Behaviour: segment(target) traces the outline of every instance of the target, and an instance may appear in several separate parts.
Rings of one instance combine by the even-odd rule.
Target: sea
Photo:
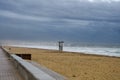
[[[73,52],[82,52],[86,54],[91,54],[102,55],[109,56],[120,57],[120,46],[64,46],[63,49],[64,51]],[[33,48],[48,49],[53,50],[57,50],[60,48],[56,45],[12,45],[10,46],[21,47]]]

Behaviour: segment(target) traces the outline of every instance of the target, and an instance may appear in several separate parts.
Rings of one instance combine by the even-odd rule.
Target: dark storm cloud
[[[0,3],[0,39],[20,39],[18,40],[25,39],[48,40],[60,40],[60,39],[64,40],[83,41],[90,42],[88,41],[109,42],[120,42],[120,36],[119,38],[120,30],[120,4],[119,0],[92,0],[1,0]]]

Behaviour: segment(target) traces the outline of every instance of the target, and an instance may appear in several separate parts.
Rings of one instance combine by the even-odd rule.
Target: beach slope
[[[117,58],[115,57],[100,56],[94,55],[89,55],[81,53],[77,54],[79,53],[65,52],[61,52],[54,50],[39,49],[31,48],[12,47],[7,46],[5,47],[10,50],[8,51],[15,54],[23,54],[21,53],[28,54],[26,53],[32,54],[32,61],[34,61],[40,64],[41,65],[46,67],[69,78],[69,80],[120,80],[120,59],[118,56]]]

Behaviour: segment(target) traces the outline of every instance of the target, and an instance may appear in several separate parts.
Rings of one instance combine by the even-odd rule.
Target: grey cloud
[[[83,41],[90,42],[88,41],[109,42],[120,42],[120,36],[119,38],[120,30],[120,12],[119,7],[120,9],[120,3],[118,2],[109,3],[107,2],[94,2],[79,0],[31,0],[9,0],[5,1],[1,0],[0,3],[0,13],[0,38],[3,39],[3,37],[9,39],[10,37],[14,39],[24,39],[47,40],[60,40],[60,39],[64,40]],[[7,32],[4,31],[8,30],[7,31]],[[4,36],[1,35],[5,34],[4,35]]]
[[[23,13],[26,15],[41,17],[41,16],[43,17],[47,17],[56,18],[60,20],[63,19],[72,19],[93,21],[101,21],[120,22],[120,17],[119,19],[120,14],[119,13],[119,8],[117,7],[120,7],[119,3],[107,4],[109,3],[94,3],[86,2],[82,1],[84,2],[79,2],[79,0],[74,0],[76,1],[70,0],[62,0],[58,1],[54,0],[34,0],[36,1],[30,0],[25,0],[27,1],[20,0],[22,1],[18,0],[20,1],[16,1],[13,3],[11,1],[11,4],[22,4],[20,5],[15,5],[15,7],[12,7],[17,9],[15,11],[22,13]]]
[[[2,16],[10,18],[18,19],[27,20],[40,21],[49,21],[50,19],[51,18],[41,17],[43,16],[39,17],[35,16],[25,15],[21,14],[8,11],[0,10],[0,16]]]

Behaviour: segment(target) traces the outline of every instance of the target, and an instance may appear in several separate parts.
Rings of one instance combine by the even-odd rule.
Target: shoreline
[[[80,53],[88,54],[89,56],[89,54],[96,55],[108,56],[115,57],[120,57],[120,48],[118,48],[112,47],[114,48],[106,47],[91,47],[87,46],[89,47],[83,47],[85,46],[81,47],[83,46],[79,47],[75,46],[77,47],[64,46],[63,52],[64,51],[65,52],[66,51],[67,52]],[[49,50],[58,50],[58,46],[49,46],[43,45],[39,46],[31,45],[33,46],[29,45],[17,45],[19,46],[15,45],[11,45],[11,46],[16,47],[32,48],[44,49]]]
[[[51,49],[38,48],[25,47],[21,47],[17,46],[19,47],[15,46],[9,46],[7,47],[12,47],[23,48],[34,49],[38,49],[51,51],[55,51],[59,53],[71,53],[80,55],[89,56],[104,57],[108,57],[115,58],[120,58],[119,56],[112,56],[108,55],[96,54],[89,53],[81,52],[76,52],[72,51],[74,52],[70,51],[65,51],[59,52],[59,50]]]

